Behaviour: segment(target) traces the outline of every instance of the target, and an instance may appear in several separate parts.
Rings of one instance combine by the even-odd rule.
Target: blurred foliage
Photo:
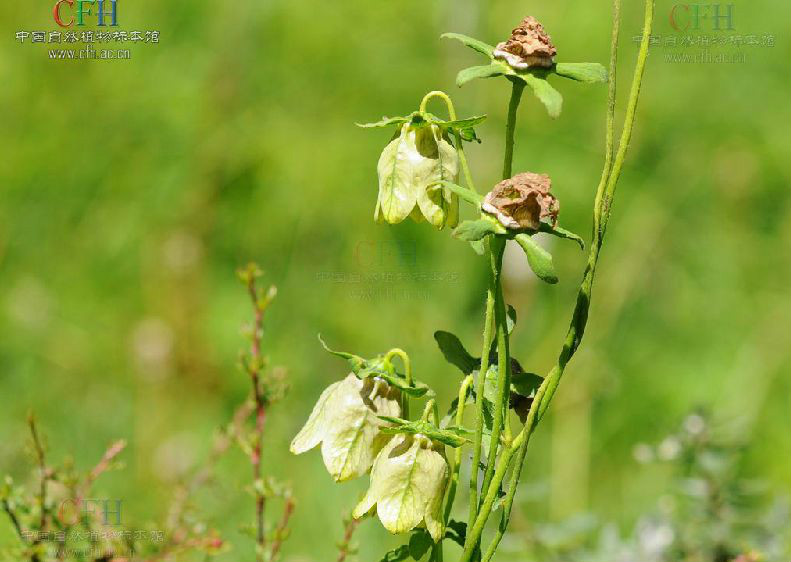
[[[293,391],[268,420],[264,457],[268,473],[293,482],[300,504],[293,518],[294,538],[283,548],[286,560],[327,559],[344,530],[340,515],[355,504],[365,482],[334,486],[315,460],[289,456],[286,448],[322,387],[345,374],[318,346],[315,333],[364,354],[397,345],[411,353],[417,376],[439,389],[453,377],[440,399],[447,403],[458,382],[431,340],[434,330],[452,328],[465,341],[478,341],[486,273],[465,244],[435,234],[425,225],[374,226],[376,158],[387,140],[352,124],[408,111],[432,88],[451,92],[460,115],[489,114],[477,132],[484,142],[467,151],[480,188],[498,181],[507,93],[503,81],[479,81],[456,90],[455,72],[478,61],[476,55],[438,38],[450,30],[496,42],[529,12],[545,24],[563,60],[607,61],[610,2],[522,3],[468,0],[336,3],[280,0],[245,4],[121,1],[118,22],[123,28],[160,30],[159,45],[133,46],[131,61],[51,61],[43,46],[16,43],[16,30],[52,29],[51,4],[10,3],[0,23],[0,105],[0,333],[0,469],[25,479],[25,412],[33,407],[47,429],[54,459],[73,453],[78,466],[90,466],[117,437],[129,440],[128,471],[105,475],[100,492],[123,500],[129,521],[156,521],[168,505],[169,491],[209,453],[211,435],[248,393],[248,382],[233,369],[247,307],[232,271],[252,258],[262,264],[281,293],[266,322],[265,345],[274,363],[288,366]],[[784,3],[735,1],[736,34],[773,34],[774,47],[749,47],[744,65],[666,63],[661,46],[652,49],[633,143],[599,272],[586,343],[570,367],[549,421],[534,438],[524,482],[550,475],[549,496],[530,517],[560,519],[584,509],[629,526],[654,504],[670,476],[631,468],[632,445],[659,438],[681,414],[700,403],[742,429],[747,445],[736,471],[763,480],[776,495],[791,490],[789,303],[789,174],[789,21]],[[605,90],[594,87],[564,88],[564,113],[557,121],[527,99],[520,111],[514,169],[550,173],[565,227],[585,234],[602,156]],[[546,372],[556,357],[583,265],[576,247],[552,243],[560,284],[540,287],[518,259],[507,259],[508,299],[520,313],[513,348],[529,371]],[[231,453],[219,462],[217,480],[196,499],[236,549],[218,559],[235,560],[254,545],[238,528],[253,515],[244,487],[250,472],[244,455]],[[366,561],[397,543],[374,525],[362,525],[355,538]],[[634,61],[641,7],[625,5],[621,60]],[[673,34],[667,17],[673,2],[657,0],[657,34]],[[0,545],[15,541],[5,520],[0,523]]]
[[[640,518],[629,533],[622,537],[617,524],[599,524],[593,515],[578,515],[560,522],[531,522],[521,529],[514,529],[508,537],[505,550],[519,554],[514,558],[551,561],[620,562],[783,562],[791,556],[791,504],[788,497],[774,497],[764,482],[739,478],[738,473],[745,447],[731,436],[724,436],[703,414],[695,413],[685,418],[681,428],[654,446],[639,443],[634,450],[635,460],[643,464],[658,463],[669,465],[672,481],[668,491],[660,497],[657,508]]]

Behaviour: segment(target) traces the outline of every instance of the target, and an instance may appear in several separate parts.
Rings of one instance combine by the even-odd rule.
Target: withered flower
[[[554,226],[559,212],[559,201],[550,193],[551,181],[548,175],[529,172],[524,172],[502,181],[495,186],[486,196],[482,205],[482,210],[496,216],[500,223],[507,228],[517,230],[522,229],[539,230],[541,219],[549,218]]]
[[[499,43],[493,53],[494,58],[504,60],[514,69],[521,70],[533,67],[539,67],[550,68],[554,63],[553,58],[557,52],[543,26],[533,16],[528,16],[520,23],[518,27],[514,28],[510,37],[507,41]]]

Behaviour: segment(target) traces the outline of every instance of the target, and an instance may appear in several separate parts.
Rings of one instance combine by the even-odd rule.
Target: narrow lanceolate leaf
[[[522,79],[532,90],[534,94],[545,106],[550,117],[556,118],[560,115],[562,108],[562,96],[555,88],[551,86],[547,80],[530,72],[522,72],[515,75]]]
[[[381,154],[377,167],[379,179],[379,194],[377,211],[386,222],[393,224],[403,221],[412,211],[416,204],[417,194],[414,188],[412,158],[417,152],[414,140],[414,131],[410,135],[405,124],[400,134],[387,145]]]
[[[485,115],[478,116],[474,116],[469,118],[445,121],[437,119],[431,119],[430,122],[436,125],[447,128],[466,129],[477,125],[483,122],[488,117]]]
[[[462,34],[454,33],[443,33],[440,38],[445,38],[454,39],[459,41],[478,52],[487,56],[493,58],[494,47],[484,42]]]
[[[412,115],[407,116],[400,116],[388,117],[384,116],[380,121],[367,123],[356,123],[356,126],[363,128],[381,128],[393,125],[398,125],[406,123],[411,121]]]
[[[479,360],[474,357],[466,350],[458,337],[450,332],[442,331],[435,331],[434,338],[447,361],[458,368],[465,374],[470,374],[479,366]]]
[[[468,67],[458,72],[456,79],[456,84],[460,87],[473,80],[477,79],[501,76],[504,74],[502,65],[495,63],[487,65]]]
[[[585,245],[584,240],[578,235],[570,231],[558,226],[552,226],[544,222],[542,222],[538,231],[562,238],[571,240],[577,243],[580,247],[580,249],[585,250]]]
[[[391,416],[380,416],[380,419],[390,425],[382,428],[383,432],[389,434],[398,434],[421,435],[425,436],[434,441],[456,448],[461,447],[469,441],[467,437],[473,433],[465,428],[452,426],[441,429],[430,423],[422,420],[410,421]]]
[[[557,63],[554,68],[554,72],[559,75],[567,78],[586,83],[599,83],[608,81],[608,74],[606,68],[602,65],[598,63]]]
[[[520,233],[514,238],[524,251],[527,257],[528,263],[534,273],[542,280],[551,284],[557,283],[558,279],[555,270],[551,254],[541,247],[526,233]]]
[[[483,201],[483,197],[479,194],[472,190],[458,185],[452,182],[446,181],[439,181],[438,183],[456,194],[462,199],[478,207],[480,207],[481,202]]]
[[[478,220],[462,222],[453,232],[454,237],[458,238],[465,241],[475,241],[483,239],[485,236],[493,234],[504,233],[504,229],[492,220],[483,218]]]
[[[347,360],[355,373],[364,368],[367,363],[366,360],[359,356],[346,352],[337,351],[329,348],[319,333],[318,338],[323,348],[329,353]]]

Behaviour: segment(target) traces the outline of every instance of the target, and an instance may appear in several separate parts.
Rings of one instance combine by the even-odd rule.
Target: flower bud
[[[378,162],[379,192],[375,214],[376,222],[399,223],[410,215],[419,222],[424,219],[439,229],[447,225],[454,227],[458,222],[458,197],[447,188],[437,185],[438,181],[456,182],[458,174],[459,162],[458,152],[440,126],[424,122],[417,123],[411,121],[402,125],[400,132],[384,149]]]
[[[375,508],[378,516],[384,527],[392,533],[405,533],[423,523],[436,543],[443,536],[442,507],[449,471],[443,445],[423,435],[398,434],[385,446],[376,458],[371,473],[369,490],[353,512],[354,518],[360,518]]]
[[[290,449],[293,454],[301,454],[320,444],[324,463],[329,473],[338,482],[352,479],[367,473],[377,455],[393,436],[381,432],[381,428],[386,425],[378,416],[400,416],[400,392],[378,378],[372,377],[361,380],[351,373],[346,378],[331,385],[322,393],[307,422],[292,442]]]
[[[507,41],[499,43],[493,52],[493,57],[506,61],[513,69],[522,70],[532,67],[539,67],[550,68],[554,63],[553,58],[556,54],[556,49],[542,25],[532,16],[527,16],[517,27],[513,29],[512,34]]]
[[[496,216],[500,223],[508,229],[522,229],[539,230],[541,219],[549,217],[555,225],[559,211],[559,201],[550,193],[551,181],[548,175],[525,172],[498,183],[491,192],[487,194],[482,205],[482,210]]]

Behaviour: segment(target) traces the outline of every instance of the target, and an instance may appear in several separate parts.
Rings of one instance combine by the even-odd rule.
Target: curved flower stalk
[[[436,543],[442,538],[443,530],[442,504],[448,479],[449,469],[444,450],[444,446],[421,434],[414,435],[398,434],[385,446],[377,457],[371,472],[371,485],[365,496],[355,509],[352,516],[359,518],[374,510],[385,528],[392,533],[405,533],[423,524]]]
[[[291,444],[290,451],[295,454],[301,454],[321,444],[322,459],[329,473],[338,482],[349,480],[366,474],[370,469],[376,456],[392,436],[380,432],[385,423],[378,416],[398,416],[401,412],[399,391],[378,378],[359,379],[354,373],[350,373],[346,378],[331,385],[323,391],[308,420]]]

